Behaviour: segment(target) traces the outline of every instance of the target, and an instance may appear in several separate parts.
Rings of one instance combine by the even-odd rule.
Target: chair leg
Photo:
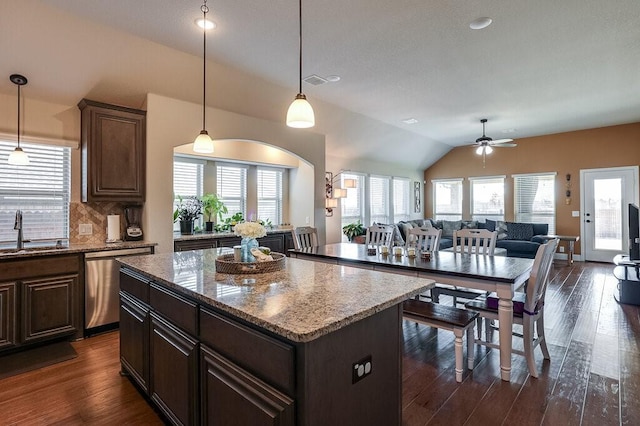
[[[456,382],[462,382],[463,366],[463,344],[462,346],[463,329],[455,328],[454,331],[455,338],[454,342],[455,350],[455,364]]]
[[[536,378],[538,377],[537,368],[535,363],[533,339],[534,339],[533,333],[533,329],[534,323],[531,318],[527,314],[523,320],[523,340],[525,357],[527,361],[529,372],[532,377]]]
[[[493,331],[494,331],[491,323],[491,319],[485,317],[484,321],[486,340],[489,342],[493,342]]]
[[[544,359],[550,359],[550,355],[547,347],[544,329],[544,316],[543,312],[541,312],[536,322],[536,330],[539,342],[543,355]]]
[[[439,303],[440,290],[436,287],[433,287],[431,290],[431,297],[433,302],[435,303]]]
[[[474,359],[475,353],[474,355],[475,350],[474,333],[473,327],[469,327],[466,332],[467,346],[467,353],[468,369],[473,371],[474,363]]]
[[[479,316],[476,319],[477,332],[478,340],[482,340],[482,336],[483,326],[482,327],[483,322],[483,318]]]

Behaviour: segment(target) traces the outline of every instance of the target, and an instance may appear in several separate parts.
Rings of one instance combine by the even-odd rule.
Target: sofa
[[[539,246],[547,240],[543,237],[548,234],[548,224],[536,223],[524,223],[487,220],[483,222],[471,221],[455,221],[424,219],[402,221],[392,225],[396,228],[394,239],[394,245],[404,245],[409,230],[414,227],[434,227],[442,230],[439,249],[442,250],[453,246],[453,232],[462,229],[487,229],[491,231],[497,231],[497,238],[496,247],[506,249],[508,257],[534,258]]]

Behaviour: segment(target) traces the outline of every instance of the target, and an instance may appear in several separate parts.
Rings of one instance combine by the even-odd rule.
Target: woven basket
[[[271,252],[270,254],[274,260],[272,261],[256,262],[238,262],[234,260],[234,254],[218,256],[215,261],[216,267],[216,272],[230,274],[253,274],[274,272],[284,269],[286,264],[286,256],[283,254],[275,252]]]

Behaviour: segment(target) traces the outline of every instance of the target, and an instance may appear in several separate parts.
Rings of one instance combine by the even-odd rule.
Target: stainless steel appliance
[[[125,240],[131,241],[134,240],[142,240],[143,236],[141,227],[142,217],[142,206],[128,206],[124,208],[126,224],[125,236]]]
[[[85,330],[119,322],[119,265],[115,258],[120,257],[153,253],[153,247],[114,250],[86,253],[85,258]]]

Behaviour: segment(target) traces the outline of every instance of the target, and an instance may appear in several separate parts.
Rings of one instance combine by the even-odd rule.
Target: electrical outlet
[[[352,367],[352,384],[354,384],[361,380],[367,376],[372,373],[372,358],[370,354],[368,356],[353,364]]]
[[[310,218],[311,217],[307,216],[306,215],[305,222],[307,225],[310,224]]]
[[[79,230],[78,234],[81,235],[92,235],[92,224],[79,224]]]
[[[565,249],[565,248],[564,246],[560,246],[559,248],[559,252],[562,253],[564,253]]]

